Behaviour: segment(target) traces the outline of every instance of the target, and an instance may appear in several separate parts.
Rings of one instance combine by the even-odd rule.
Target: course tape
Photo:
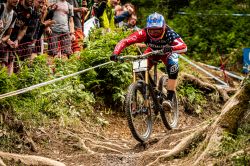
[[[110,61],[93,67],[88,68],[78,72],[74,73],[58,78],[48,81],[34,85],[33,85],[29,87],[25,88],[10,92],[3,94],[0,95],[0,99],[2,99],[13,96],[27,92],[44,86],[54,83],[58,81],[64,80],[64,79],[78,75],[93,69],[103,66],[107,65],[113,62],[114,61]]]
[[[225,70],[225,73],[230,76],[237,79],[242,81],[243,79],[244,81],[245,77],[239,76],[230,72],[229,72]],[[221,68],[210,65],[205,64],[201,63],[200,64],[202,65],[215,70],[223,71]]]
[[[214,80],[218,81],[221,85],[218,86],[222,88],[227,88],[230,86],[228,84],[216,77],[201,67],[192,62],[183,56],[179,54],[179,57],[190,64],[203,72],[214,79]]]
[[[211,14],[203,13],[195,13],[196,16],[197,15],[209,15],[222,16],[220,15],[224,16],[222,15],[226,16],[230,16],[231,14],[231,16],[242,17],[249,17],[250,15],[250,14],[244,14],[246,13],[242,14],[236,13],[228,14],[224,13],[226,14],[218,13]],[[183,15],[195,15],[191,13],[182,12],[177,12],[178,14]]]

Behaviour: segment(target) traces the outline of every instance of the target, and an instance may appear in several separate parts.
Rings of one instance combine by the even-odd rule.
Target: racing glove
[[[173,52],[172,51],[172,47],[168,45],[167,45],[163,47],[163,52],[164,54],[169,53]]]
[[[117,62],[118,60],[118,55],[114,54],[113,53],[110,57],[110,60],[113,61]]]

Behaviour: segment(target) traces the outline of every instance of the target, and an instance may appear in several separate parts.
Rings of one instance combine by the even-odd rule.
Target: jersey
[[[174,53],[182,53],[186,52],[187,47],[186,45],[178,34],[170,28],[171,27],[166,26],[166,30],[162,39],[156,40],[151,39],[147,33],[147,32],[146,28],[143,29],[135,32],[128,37],[120,41],[116,46],[114,50],[113,54],[119,55],[125,47],[129,46],[129,45],[137,43],[141,43],[143,42],[148,46],[151,51],[154,50],[159,50],[163,48],[164,46],[168,45],[172,47],[173,54]]]

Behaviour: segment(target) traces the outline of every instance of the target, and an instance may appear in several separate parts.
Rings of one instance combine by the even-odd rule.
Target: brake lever
[[[157,54],[161,55],[165,55],[164,50],[163,49],[159,50],[159,53]]]
[[[153,54],[151,55],[158,55],[161,56],[166,54],[164,52],[162,48],[161,50],[153,51]]]
[[[124,59],[121,55],[119,58],[118,56],[118,60],[120,63],[124,63]]]

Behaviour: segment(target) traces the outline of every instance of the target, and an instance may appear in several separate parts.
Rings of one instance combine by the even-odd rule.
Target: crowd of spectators
[[[89,2],[85,0],[4,0],[0,1],[0,61],[2,67],[6,67],[9,75],[19,70],[18,62],[26,60],[32,61],[37,56],[41,54],[47,53],[49,58],[48,62],[53,63],[53,58],[69,58],[73,53],[78,54],[83,49],[84,31],[84,25],[85,21],[95,16],[99,21],[99,26],[105,28],[111,29],[117,27],[123,27],[126,29],[138,30],[139,29],[136,25],[137,18],[134,5],[130,3],[121,6],[120,0],[95,0]]]

